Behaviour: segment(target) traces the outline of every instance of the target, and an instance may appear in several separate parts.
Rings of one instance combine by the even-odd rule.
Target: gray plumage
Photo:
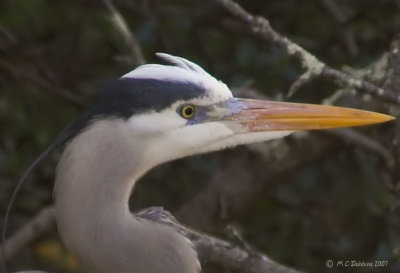
[[[139,161],[143,147],[143,143],[133,144],[122,121],[116,118],[95,123],[82,132],[69,143],[59,163],[56,177],[55,198],[57,224],[64,243],[82,260],[99,272],[109,273],[113,272],[126,273],[130,272],[151,273],[196,273],[200,271],[200,265],[197,256],[190,241],[171,227],[145,218],[139,218],[130,213],[128,205],[128,200],[133,187],[137,180],[145,170]]]

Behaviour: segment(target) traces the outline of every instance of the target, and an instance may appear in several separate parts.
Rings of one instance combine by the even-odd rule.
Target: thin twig
[[[242,247],[246,250],[251,253],[257,253],[257,251],[244,239],[240,233],[235,227],[230,224],[227,227],[228,232],[234,236],[234,237]]]
[[[347,21],[346,17],[334,0],[319,0],[319,1],[324,8],[333,19],[338,23],[339,23],[341,28],[344,28],[341,33],[341,35],[340,35],[342,39],[344,44],[351,56],[356,56],[358,53],[358,48],[355,37],[353,32],[349,27],[344,27],[345,22]]]
[[[17,38],[7,27],[2,24],[0,24],[0,35],[4,36],[8,41],[10,43],[14,45],[18,43],[18,39]]]
[[[229,11],[237,18],[246,23],[253,35],[265,42],[271,42],[283,49],[289,55],[293,56],[299,60],[303,68],[307,70],[309,75],[323,76],[336,81],[340,84],[352,87],[376,97],[382,100],[393,103],[400,104],[400,94],[398,94],[392,90],[380,88],[374,84],[364,80],[354,78],[349,75],[328,66],[306,50],[274,30],[267,19],[263,17],[255,16],[246,11],[238,4],[230,0],[213,0],[220,4]]]
[[[43,234],[47,231],[54,226],[55,220],[55,209],[52,205],[43,209],[33,218],[29,221],[20,229],[7,240],[5,244],[5,256],[6,260],[10,260],[12,258],[25,247],[39,236]],[[3,245],[1,245],[0,249],[3,249]]]
[[[290,87],[288,92],[287,93],[286,97],[289,98],[293,96],[301,87],[315,79],[318,75],[317,75],[309,70],[308,70],[300,76]]]
[[[375,153],[381,156],[385,163],[388,169],[392,170],[395,165],[395,160],[392,154],[388,149],[378,142],[371,138],[358,132],[353,129],[348,128],[339,129],[326,131],[324,131],[328,134],[332,135],[352,144],[359,146],[367,150]]]
[[[36,73],[33,73],[28,70],[23,71],[19,68],[11,63],[5,60],[0,60],[0,71],[1,69],[16,79],[21,80],[21,79],[25,80],[52,92],[55,93],[70,103],[81,108],[83,105],[82,99],[66,89],[66,88],[51,83]]]
[[[145,63],[145,61],[141,51],[141,49],[136,39],[130,30],[125,20],[121,14],[114,5],[111,0],[103,0],[103,2],[112,15],[111,19],[113,24],[116,29],[121,35],[125,43],[130,50],[130,54],[132,58],[133,65],[141,65]]]

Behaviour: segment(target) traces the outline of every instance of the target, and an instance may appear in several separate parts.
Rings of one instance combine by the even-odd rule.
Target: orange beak
[[[234,98],[227,103],[218,107],[223,113],[222,121],[233,124],[239,125],[248,132],[273,131],[279,131],[286,130],[291,131],[325,129],[366,125],[371,124],[386,122],[394,119],[394,117],[388,115],[367,111],[355,109],[331,106],[296,103],[279,102],[248,99],[240,99]]]

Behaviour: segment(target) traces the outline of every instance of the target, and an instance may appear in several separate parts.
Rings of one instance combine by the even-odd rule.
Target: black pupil
[[[184,110],[184,114],[187,116],[191,116],[193,113],[193,108],[191,107],[186,107]]]

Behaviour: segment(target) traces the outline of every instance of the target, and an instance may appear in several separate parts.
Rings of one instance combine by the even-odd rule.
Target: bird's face
[[[238,145],[264,141],[282,137],[299,130],[324,129],[353,126],[383,122],[393,118],[386,115],[360,110],[328,106],[234,98],[226,85],[212,77],[196,65],[180,57],[174,64],[179,67],[168,67],[168,77],[165,81],[165,66],[150,66],[141,68],[130,73],[125,76],[133,79],[151,75],[153,80],[163,80],[165,84],[165,89],[156,92],[167,92],[181,88],[183,93],[191,91],[194,95],[183,99],[175,94],[176,100],[161,109],[151,109],[130,117],[127,121],[134,139],[143,139],[142,143],[147,143],[145,148],[147,161],[156,160],[155,164],[190,155],[214,151]],[[179,83],[177,87],[171,86],[171,81],[175,84]],[[197,88],[202,91],[194,92],[193,87]]]
[[[235,98],[230,95],[220,101],[214,102],[208,98],[177,102],[159,112],[149,112],[134,116],[127,121],[132,131],[132,136],[136,139],[140,138],[148,140],[147,157],[155,157],[160,161],[155,164],[186,156],[215,151],[234,146],[264,141],[283,137],[295,131],[302,130],[327,129],[333,128],[363,125],[382,122],[390,120],[391,116],[365,111],[339,107],[307,104],[278,102],[259,100]]]

